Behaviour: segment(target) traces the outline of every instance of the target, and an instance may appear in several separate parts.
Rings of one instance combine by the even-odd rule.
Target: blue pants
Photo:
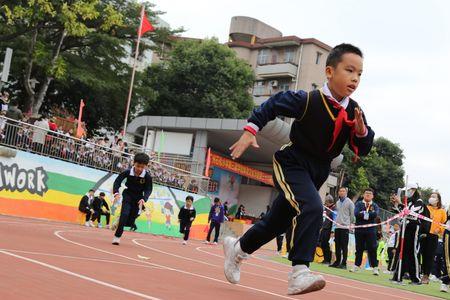
[[[138,216],[139,210],[138,200],[136,200],[131,197],[127,194],[123,193],[123,199],[121,208],[121,212],[117,229],[115,233],[115,236],[120,238],[122,236],[123,232],[125,226],[130,227],[134,225],[135,221]]]
[[[240,239],[240,244],[243,251],[250,254],[279,235],[285,232],[291,225],[292,237],[287,241],[290,245],[289,257],[293,265],[302,264],[308,264],[313,261],[316,247],[318,243],[319,234],[323,221],[323,204],[318,191],[329,176],[329,162],[318,161],[300,154],[288,146],[282,150],[276,152],[274,156],[274,181],[280,193],[273,203],[272,207],[262,220],[251,227]]]

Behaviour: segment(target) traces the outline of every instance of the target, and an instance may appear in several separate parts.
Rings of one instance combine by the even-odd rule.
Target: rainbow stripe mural
[[[108,199],[112,199],[111,195],[113,182],[118,175],[110,173],[54,159],[22,151],[15,151],[15,157],[0,156],[0,214],[48,219],[53,220],[80,223],[84,220],[84,216],[78,211],[79,200],[89,189],[94,188],[96,193],[105,192]],[[137,220],[138,231],[171,236],[181,236],[178,231],[178,221],[177,216],[180,208],[184,203],[185,198],[189,193],[165,186],[154,184],[152,195],[146,205],[146,210]],[[191,229],[191,238],[204,239],[211,200],[206,197],[193,194],[195,207],[197,211],[197,217]],[[113,219],[120,213],[119,206]],[[103,216],[102,223],[106,222]]]

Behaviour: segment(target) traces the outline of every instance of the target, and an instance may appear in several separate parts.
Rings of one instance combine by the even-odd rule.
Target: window
[[[267,64],[268,62],[269,56],[268,49],[261,49],[258,54],[258,64]]]
[[[265,82],[263,81],[256,81],[254,86],[254,90],[253,93],[255,96],[264,95],[265,93]]]
[[[316,90],[318,87],[318,85],[314,83],[312,83],[312,90]]]
[[[284,91],[284,92],[289,90],[290,88],[290,84],[286,82],[283,82],[279,84],[279,91]]]
[[[321,52],[317,52],[316,55],[316,64],[319,64],[320,63],[320,59],[322,55],[322,53]]]
[[[294,60],[294,53],[295,55],[294,49],[290,48],[286,49],[285,48],[284,61],[285,62],[293,62]]]

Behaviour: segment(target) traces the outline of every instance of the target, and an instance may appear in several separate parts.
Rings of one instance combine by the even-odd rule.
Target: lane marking
[[[146,299],[155,300],[161,300],[161,299],[144,294],[128,289],[99,280],[77,273],[49,264],[36,260],[22,256],[2,250],[0,250],[0,253],[30,262],[59,272],[72,276],[104,286],[126,293]]]

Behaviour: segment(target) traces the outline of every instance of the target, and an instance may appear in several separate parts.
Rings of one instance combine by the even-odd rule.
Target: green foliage
[[[404,157],[403,152],[399,145],[392,142],[385,138],[381,137],[374,141],[373,147],[369,155],[363,158],[357,163],[352,162],[353,153],[346,147],[344,150],[344,161],[341,167],[345,172],[345,178],[344,185],[348,186],[350,196],[359,195],[364,188],[369,187],[375,189],[375,200],[382,208],[388,208],[389,204],[389,195],[398,188],[404,186],[404,178],[403,161]],[[368,182],[365,182],[366,178]]]
[[[86,103],[84,118],[87,122],[88,128],[103,126],[119,129],[122,124],[131,74],[127,50],[135,44],[141,4],[136,0],[88,0],[66,1],[36,0],[32,1],[2,1],[0,5],[0,52],[9,47],[14,49],[10,80],[11,84],[6,86],[12,97],[18,100],[22,109],[28,111],[42,84],[51,78],[51,83],[46,91],[41,111],[47,111],[52,106],[64,106],[77,116],[80,99],[84,99]],[[156,31],[145,35],[146,40],[151,39],[155,44],[141,42],[141,49],[159,50],[160,44],[179,31],[156,27]],[[136,74],[135,85],[130,115],[135,114],[135,108],[139,103],[147,102],[153,91],[142,85],[142,74]],[[34,97],[26,88],[26,82],[33,77],[39,82],[34,90]],[[154,18],[160,13],[150,9],[153,5],[146,3],[148,16],[155,25]],[[57,44],[63,38],[59,54],[56,56]],[[28,79],[26,71],[31,63],[32,68]],[[33,46],[33,35],[37,32],[36,41]]]
[[[226,46],[219,44],[217,40],[211,39],[202,41],[184,40],[177,42],[170,53],[170,57],[166,63],[160,65],[152,66],[148,71],[148,75],[144,84],[149,86],[155,91],[154,98],[147,102],[147,107],[143,114],[199,117],[232,118],[246,118],[253,107],[253,101],[248,92],[253,83],[254,77],[252,70],[245,61],[237,58],[235,53]]]

